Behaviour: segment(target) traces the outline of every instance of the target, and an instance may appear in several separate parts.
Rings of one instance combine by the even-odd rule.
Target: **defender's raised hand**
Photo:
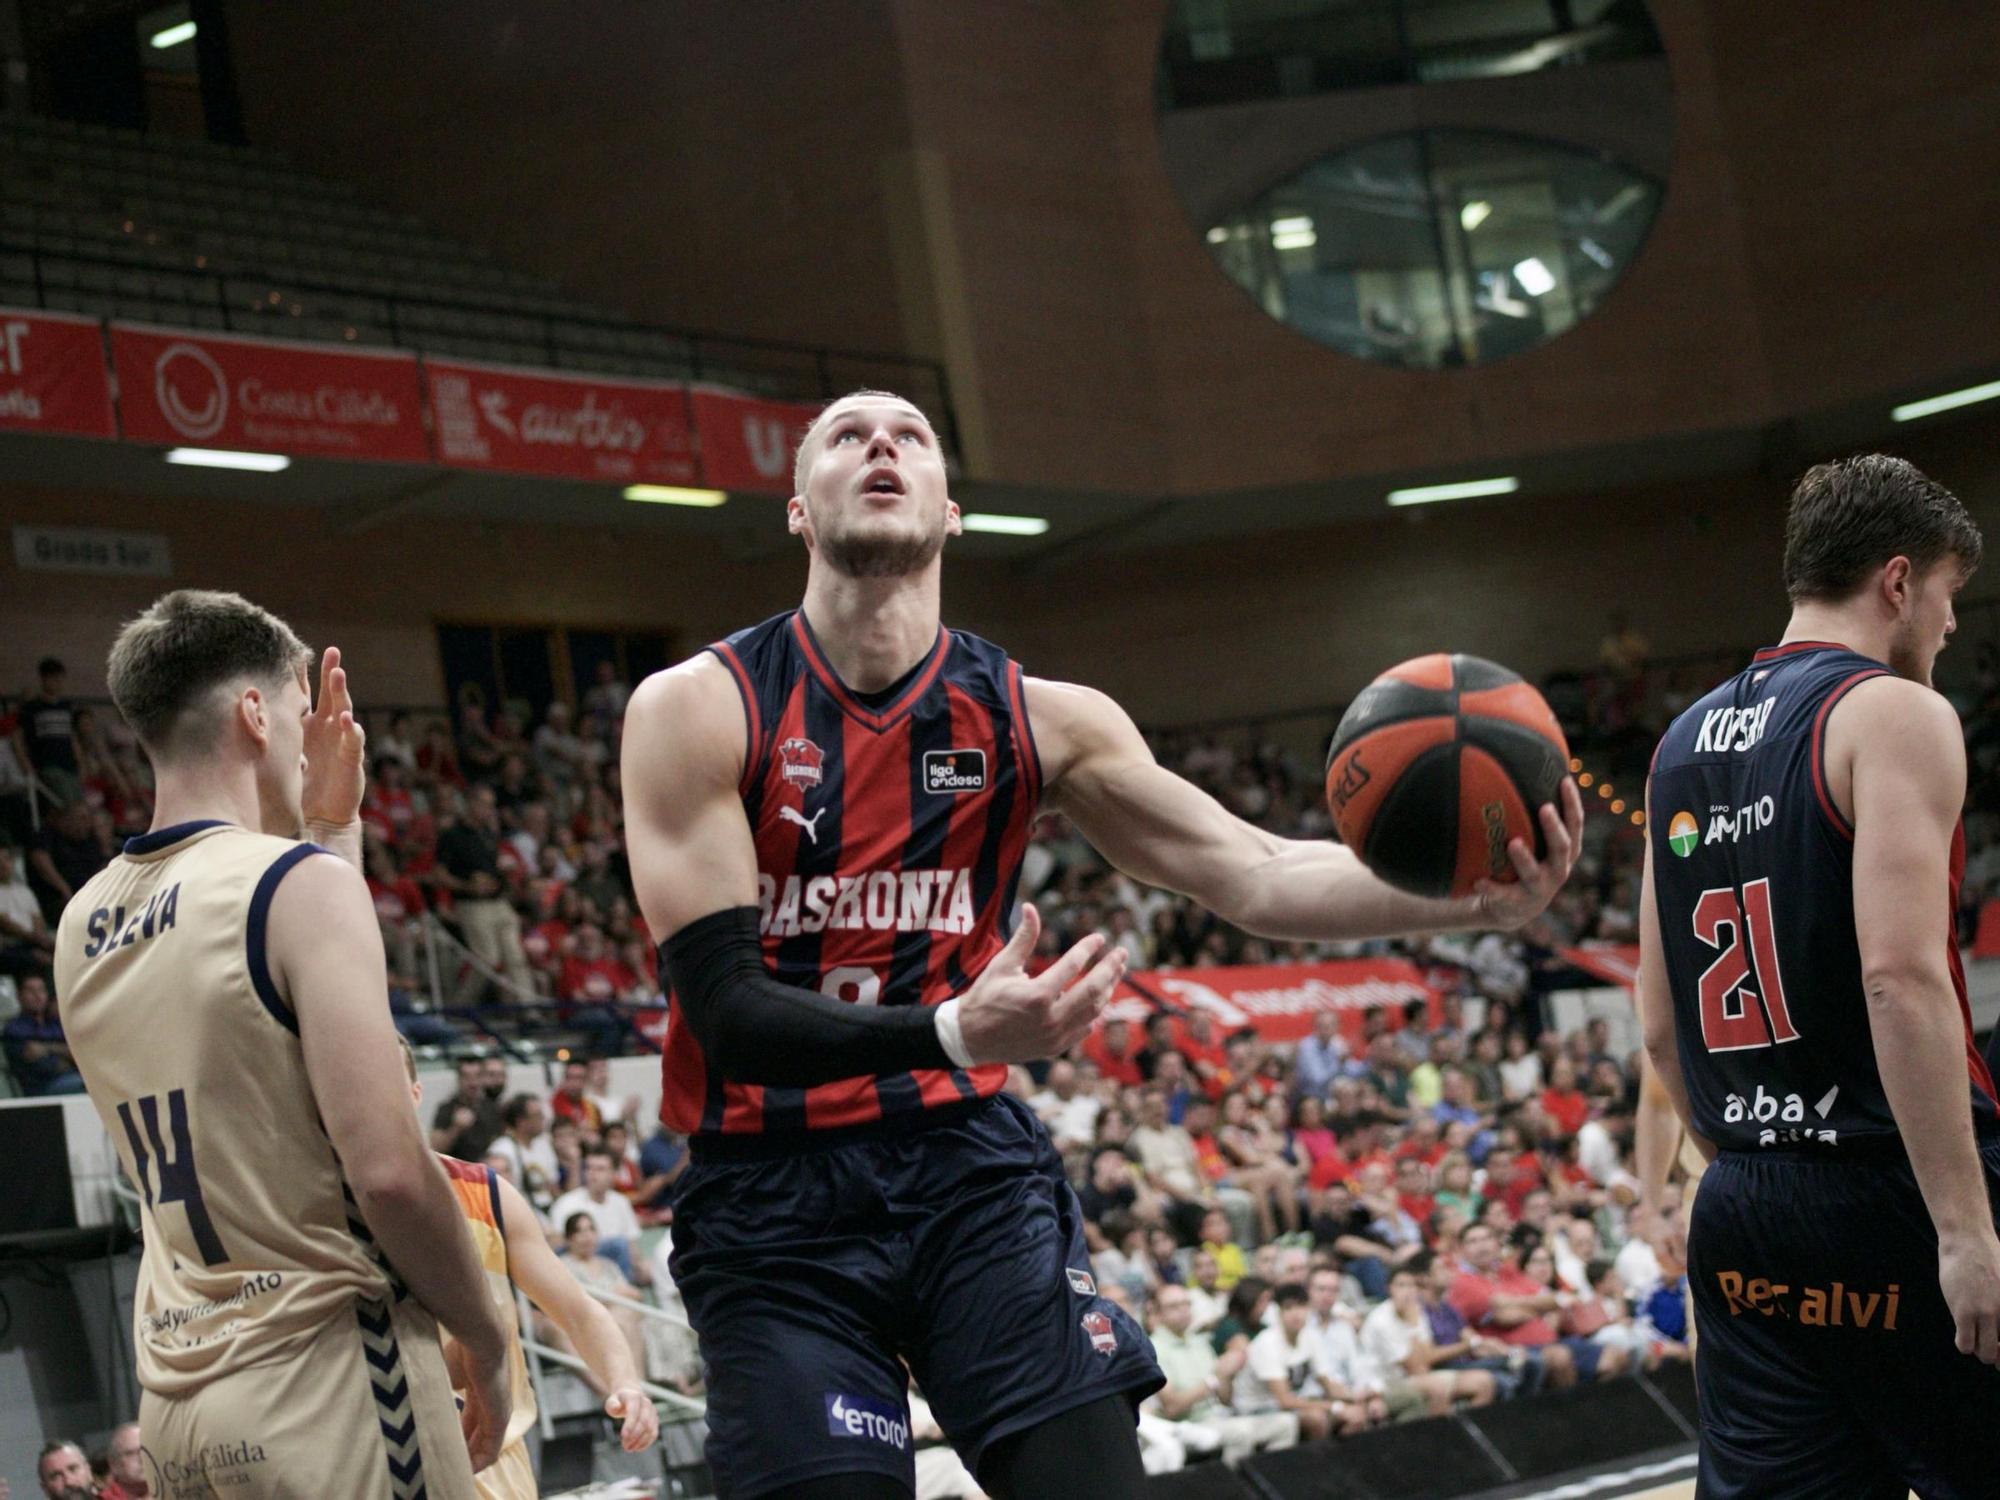
[[[308,828],[337,828],[356,822],[365,786],[365,731],[356,720],[338,647],[327,647],[322,657],[319,688],[305,725],[304,748],[306,760],[301,810]]]

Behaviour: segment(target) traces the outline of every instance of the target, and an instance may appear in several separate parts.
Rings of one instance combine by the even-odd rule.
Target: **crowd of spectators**
[[[60,1438],[47,1441],[37,1456],[36,1477],[44,1500],[147,1500],[158,1493],[150,1489],[138,1423],[126,1423],[113,1430],[105,1450],[93,1456],[75,1441]],[[9,1484],[0,1479],[0,1500],[8,1500]]]
[[[1638,1058],[1613,1052],[1602,1022],[1564,1035],[1545,1028],[1544,993],[1582,984],[1564,949],[1635,941],[1640,831],[1595,800],[1577,873],[1545,914],[1520,932],[1350,945],[1268,942],[1110,869],[1061,817],[1037,821],[1020,889],[1043,910],[1045,954],[1102,931],[1142,970],[1393,954],[1421,964],[1440,1002],[1370,1011],[1352,1034],[1328,1011],[1296,1046],[1220,1029],[1205,1011],[1109,1023],[1071,1055],[1013,1079],[1064,1151],[1082,1200],[1096,1286],[1142,1321],[1170,1378],[1143,1424],[1150,1466],[1322,1437],[1685,1359],[1685,1269],[1671,1224],[1634,1225],[1630,1147]],[[394,713],[370,721],[371,774],[364,809],[367,876],[385,938],[391,1001],[406,1037],[456,1057],[459,1084],[433,1121],[436,1149],[504,1170],[535,1206],[581,1279],[600,1290],[670,1304],[671,1199],[686,1147],[609,1093],[603,1056],[646,1049],[633,1020],[661,1003],[651,939],[629,893],[616,753],[628,688],[607,665],[575,708],[554,702],[531,727],[521,706],[463,698],[455,722]],[[50,934],[66,897],[151,817],[145,763],[114,714],[68,701],[60,662],[47,661],[35,695],[0,713],[0,984],[17,995],[5,1045],[16,1087],[36,1093],[76,1088],[51,991]],[[1604,776],[1649,748],[1667,714],[1695,699],[1728,663],[1649,673],[1644,640],[1616,621],[1594,669],[1545,684],[1578,752]],[[1256,733],[1155,735],[1158,757],[1252,823],[1298,837],[1329,836],[1316,755]],[[1967,926],[2000,881],[2000,652],[1989,647],[1959,690],[1973,764]],[[553,1094],[509,1093],[505,1061],[478,1046],[484,1036],[552,1026],[578,1050]],[[624,1325],[651,1378],[695,1392],[702,1372],[687,1336],[627,1315]],[[27,776],[43,788],[40,827],[25,820]]]

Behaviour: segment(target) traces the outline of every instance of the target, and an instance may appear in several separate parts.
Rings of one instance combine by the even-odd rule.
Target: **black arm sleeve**
[[[804,1088],[855,1076],[954,1066],[941,1044],[928,1005],[862,1006],[777,981],[763,966],[758,929],[759,909],[745,906],[716,912],[687,925],[661,946],[662,969],[670,978],[676,999],[712,1067],[734,1082]]]

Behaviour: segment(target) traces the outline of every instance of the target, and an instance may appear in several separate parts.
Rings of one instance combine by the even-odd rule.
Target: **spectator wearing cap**
[[[21,1010],[0,1031],[10,1071],[24,1094],[31,1097],[77,1094],[84,1092],[83,1082],[75,1067],[46,980],[36,973],[19,979],[18,994]]]

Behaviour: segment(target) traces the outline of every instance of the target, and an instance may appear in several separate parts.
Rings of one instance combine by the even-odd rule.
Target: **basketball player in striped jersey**
[[[77,893],[59,923],[56,968],[71,1048],[90,1095],[145,1206],[135,1336],[146,1459],[156,1492],[181,1497],[472,1500],[474,1469],[492,1463],[508,1423],[507,1341],[455,1198],[409,1110],[386,1000],[379,926],[358,868],[362,748],[336,651],[325,653],[316,712],[306,676],[311,656],[282,621],[233,594],[177,590],[123,628],[108,661],[111,695],[155,766],[155,823]],[[462,1424],[438,1341],[440,1321],[465,1345],[469,1389]],[[299,841],[308,829],[342,852]]]
[[[615,1322],[552,1252],[538,1216],[518,1190],[491,1167],[438,1154],[466,1222],[507,1337],[512,1413],[498,1460],[474,1477],[480,1500],[535,1500],[539,1490],[524,1438],[538,1416],[519,1335],[516,1287],[563,1332],[587,1368],[587,1379],[605,1398],[605,1412],[621,1423],[621,1443],[627,1452],[642,1451],[658,1440],[657,1410],[644,1392],[629,1349]],[[414,1056],[405,1040],[398,1038],[413,1102],[420,1108],[422,1099]],[[447,1364],[459,1363],[456,1342],[446,1338]]]
[[[632,699],[622,747],[628,835],[636,891],[674,989],[664,1068],[662,1118],[693,1143],[676,1208],[674,1269],[709,1370],[709,1461],[726,1500],[780,1494],[805,1500],[904,1500],[913,1490],[905,1359],[952,1443],[986,1490],[1006,1500],[1068,1495],[1125,1500],[1142,1484],[1133,1408],[1163,1381],[1142,1330],[1095,1288],[1081,1230],[1081,1212],[1045,1130],[1003,1087],[1009,1064],[1061,1053],[1086,1033],[1123,972],[1123,951],[1087,937],[1037,977],[1025,972],[1041,929],[1032,906],[1013,914],[1022,854],[1038,807],[1062,811],[1113,864],[1138,879],[1191,895],[1240,927],[1275,938],[1324,939],[1520,924],[1542,910],[1568,873],[1583,814],[1573,786],[1540,811],[1548,858],[1513,844],[1519,880],[1456,902],[1415,899],[1377,881],[1348,849],[1263,833],[1156,764],[1129,718],[1101,693],[1026,677],[1000,648],[940,624],[940,551],[959,525],[936,435],[921,411],[895,395],[862,391],[828,406],[801,442],[788,523],[809,554],[804,607],[742,632],[643,684]]]

